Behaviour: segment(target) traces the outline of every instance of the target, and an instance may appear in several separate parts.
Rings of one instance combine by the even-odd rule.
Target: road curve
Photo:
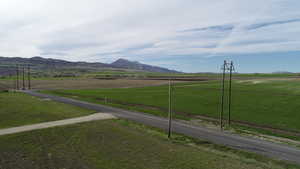
[[[234,148],[247,151],[253,152],[273,158],[281,160],[285,160],[300,165],[300,150],[296,148],[281,144],[278,144],[254,138],[246,137],[233,134],[229,133],[226,133],[197,126],[192,125],[177,121],[174,121],[172,125],[172,130],[177,133],[183,134],[191,137],[209,141],[213,143],[223,145]],[[85,108],[94,110],[100,112],[106,112],[111,114],[117,117],[126,119],[145,124],[146,125],[155,127],[167,130],[168,124],[166,118],[159,117],[139,112],[134,112],[102,105],[98,104],[95,104],[77,100],[62,97],[50,95],[39,93],[35,91],[25,91],[23,92],[37,97],[52,99],[52,100]]]

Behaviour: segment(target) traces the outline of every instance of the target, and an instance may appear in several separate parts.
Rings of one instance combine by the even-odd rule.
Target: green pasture
[[[275,161],[256,155],[214,145],[205,141],[195,140],[179,135],[174,135],[171,141],[159,130],[122,120],[107,120],[105,121],[97,121],[61,127],[52,128],[10,135],[4,136],[0,136],[0,168],[6,168],[21,169],[25,168],[36,169],[52,169],[56,168],[67,169],[169,169],[251,169],[271,169],[298,168],[300,167]]]
[[[300,80],[291,79],[287,80],[282,79],[280,80],[261,79],[257,80],[236,80],[233,82],[232,101],[232,119],[276,127],[276,128],[291,129],[300,131]],[[168,86],[158,86],[154,87],[134,88],[105,89],[85,90],[67,90],[45,91],[46,93],[75,98],[96,103],[104,103],[103,98],[107,97],[107,101],[112,100],[111,105],[118,105],[124,108],[140,110],[163,116],[167,116],[168,100]],[[211,116],[217,118],[220,112],[221,89],[221,85],[220,81],[210,81],[206,82],[198,82],[179,84],[173,85],[173,105],[178,117],[193,118],[199,115]],[[225,103],[225,110],[227,110],[228,97],[226,92]],[[227,118],[227,111],[225,111],[224,117]],[[228,81],[226,81],[226,89],[228,86]],[[154,107],[154,109],[149,109],[149,107]],[[163,109],[155,109],[155,107],[161,108]]]
[[[49,100],[41,99],[21,93],[7,92],[0,92],[0,128],[5,128],[18,126],[31,124],[49,121],[59,120],[69,118],[87,115],[93,113],[93,111],[84,109],[77,107],[61,103],[56,102]]]

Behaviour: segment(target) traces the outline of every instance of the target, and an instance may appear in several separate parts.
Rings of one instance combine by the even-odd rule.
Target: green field
[[[49,121],[59,120],[74,117],[82,116],[87,115],[93,113],[93,111],[80,108],[68,105],[47,100],[45,100],[30,96],[22,93],[6,92],[0,92],[0,128],[6,128],[11,127],[31,124]]]
[[[257,155],[241,152],[213,145],[203,141],[189,139],[183,136],[174,135],[173,141],[169,141],[161,131],[146,127],[138,124],[132,123],[122,120],[108,120],[106,121],[98,121],[68,126],[47,129],[5,136],[0,136],[0,168],[8,168],[19,169],[28,168],[33,169],[37,168],[42,169],[54,168],[75,169],[92,169],[96,168],[115,169],[220,169],[261,169],[263,168],[268,169],[299,168],[299,167],[282,163],[282,162],[273,161]]]
[[[232,119],[285,129],[300,130],[300,122],[299,124],[300,114],[298,111],[300,110],[300,80],[292,79],[278,79],[274,80],[268,79],[260,79],[258,80],[236,80],[233,82],[232,111]],[[67,90],[45,91],[43,92],[79,99],[96,103],[104,103],[103,97],[107,97],[109,102],[111,101],[112,105],[120,106],[125,108],[138,110],[164,116],[167,116],[168,98],[168,86],[158,86],[154,87],[134,88],[105,89],[85,90]],[[177,113],[177,117],[185,118],[189,119],[194,118],[198,115],[204,115],[218,118],[220,112],[221,86],[220,81],[209,81],[205,82],[178,84],[174,85],[174,108]],[[226,111],[224,116],[227,117]]]

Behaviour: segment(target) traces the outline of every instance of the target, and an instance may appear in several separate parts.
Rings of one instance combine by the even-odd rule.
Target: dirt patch
[[[51,101],[51,99],[47,98],[43,98],[39,100],[43,101]]]
[[[258,79],[253,79],[243,80],[239,80],[238,83],[248,83],[255,84],[266,83],[274,81],[299,81],[300,79],[298,78],[262,78]]]

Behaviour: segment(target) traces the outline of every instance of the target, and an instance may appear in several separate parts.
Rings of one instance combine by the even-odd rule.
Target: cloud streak
[[[295,23],[300,22],[300,19],[292,19],[288,20],[274,21],[262,23],[257,23],[246,27],[247,30],[253,30],[262,28],[271,26],[284,24]]]
[[[234,25],[230,24],[226,24],[228,25],[220,25],[212,26],[201,28],[197,28],[181,31],[184,32],[193,32],[206,31],[221,32],[232,31],[234,29]]]

